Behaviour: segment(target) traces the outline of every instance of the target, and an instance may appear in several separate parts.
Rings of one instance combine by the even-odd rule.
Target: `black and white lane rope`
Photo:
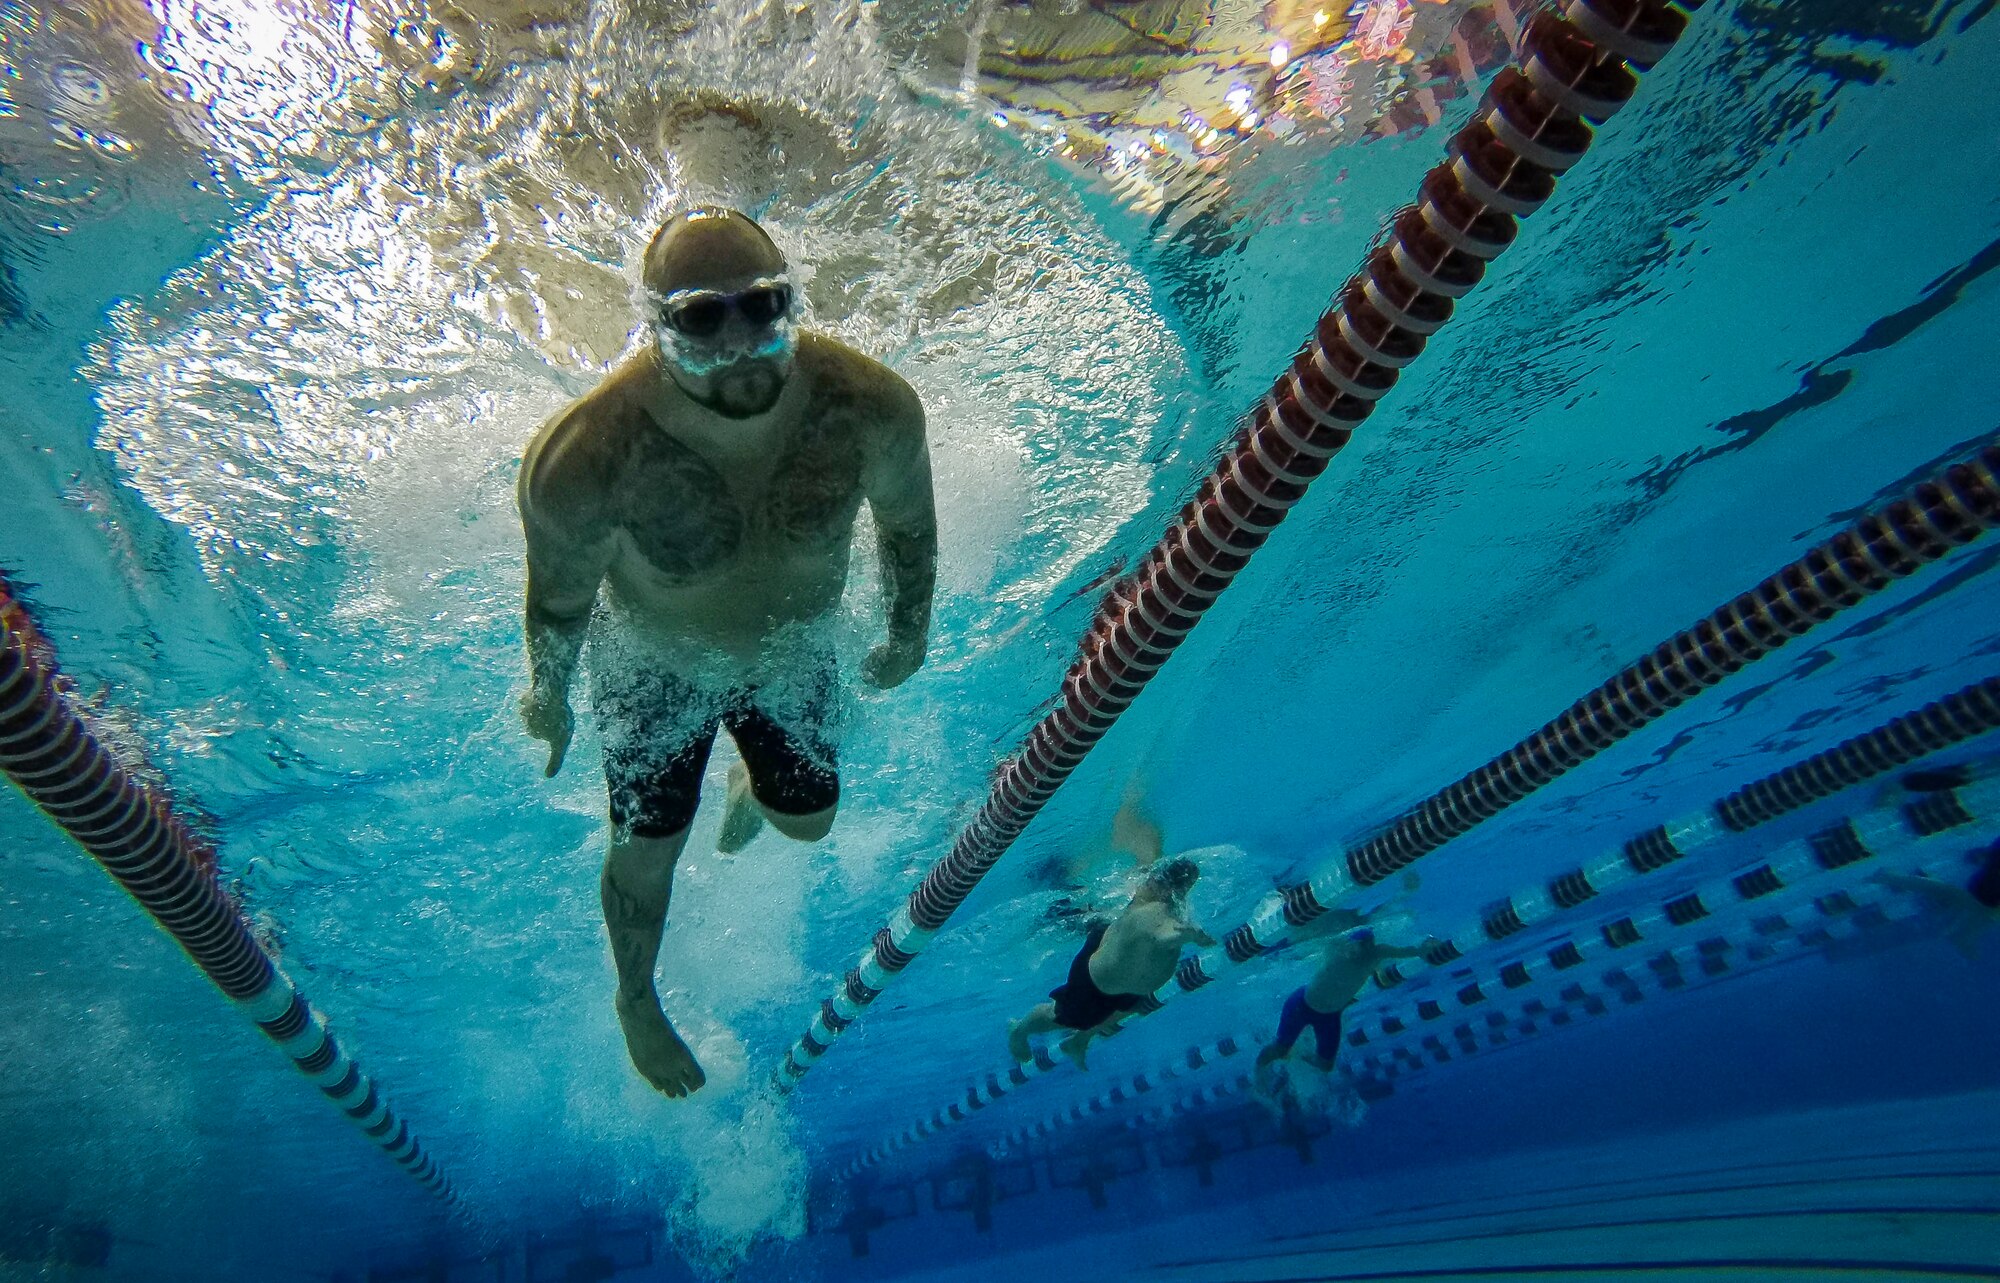
[[[212,854],[156,790],[136,779],[98,739],[63,689],[53,650],[0,579],[0,766],[28,798],[82,847],[142,906],[209,978],[361,1132],[423,1186],[456,1209],[459,1197],[439,1166],[388,1103],[374,1080],[349,1058],[303,995],[277,968],[217,880]]]

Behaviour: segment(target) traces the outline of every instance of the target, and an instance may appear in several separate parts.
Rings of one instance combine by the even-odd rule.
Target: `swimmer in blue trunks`
[[[1884,870],[1873,875],[1873,880],[1891,889],[1907,893],[1923,901],[1940,916],[1944,936],[1967,960],[1978,960],[1988,935],[2000,922],[2000,842],[1980,853],[1975,872],[1964,886],[1931,877]]]
[[[1430,940],[1412,946],[1389,945],[1377,938],[1374,928],[1363,926],[1334,937],[1326,946],[1319,967],[1306,985],[1293,992],[1284,1003],[1275,1040],[1261,1051],[1256,1062],[1257,1089],[1269,1096],[1276,1088],[1279,1063],[1289,1057],[1306,1028],[1314,1032],[1314,1053],[1305,1059],[1322,1072],[1331,1072],[1339,1052],[1342,1016],[1382,964],[1392,959],[1420,956],[1436,943]]]
[[[837,805],[838,674],[823,629],[846,588],[854,524],[864,501],[874,514],[888,635],[866,658],[862,675],[880,689],[896,687],[923,664],[931,612],[937,539],[924,410],[909,384],[870,357],[796,326],[797,297],[785,257],[756,222],[736,211],[702,207],[667,221],[646,250],[642,266],[646,340],[596,388],[541,428],[525,450],[517,488],[527,558],[526,635],[531,684],[519,707],[529,734],[549,745],[546,775],[559,771],[572,735],[570,687],[588,636],[592,701],[602,733],[612,835],[599,889],[618,979],[615,1007],[635,1069],[665,1096],[682,1097],[704,1085],[704,1072],[661,1008],[654,975],[676,867],[695,815],[705,767],[719,730],[727,730],[739,751],[717,847],[739,851],[766,823],[791,839],[814,842],[830,831]]]
[[[1172,978],[1185,944],[1213,945],[1216,941],[1188,918],[1187,896],[1200,875],[1197,866],[1184,856],[1151,863],[1144,881],[1116,922],[1094,927],[1072,963],[1066,982],[1050,992],[1051,1001],[1040,1004],[1009,1027],[1009,1050],[1023,1064],[1033,1056],[1032,1036],[1062,1028],[1070,1031],[1060,1048],[1080,1069],[1087,1069],[1087,1050],[1091,1039],[1115,1033],[1134,1010]]]

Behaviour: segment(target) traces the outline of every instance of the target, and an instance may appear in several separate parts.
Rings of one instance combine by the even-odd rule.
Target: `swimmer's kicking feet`
[[[1213,945],[1216,941],[1188,918],[1187,896],[1200,875],[1193,861],[1181,857],[1152,864],[1143,883],[1114,923],[1093,928],[1073,962],[1066,982],[1050,993],[1051,1002],[1041,1003],[1009,1027],[1009,1051],[1022,1064],[1033,1057],[1032,1036],[1059,1028],[1070,1030],[1060,1049],[1080,1069],[1086,1069],[1089,1041],[1116,1033],[1132,1012],[1172,977],[1185,944]]]
[[[830,646],[806,638],[842,599],[854,522],[864,499],[875,515],[889,636],[868,655],[863,675],[883,690],[900,684],[924,662],[931,609],[937,539],[923,410],[912,388],[882,365],[826,337],[796,331],[795,296],[784,257],[761,228],[744,214],[709,207],[669,220],[648,246],[643,265],[652,342],[537,433],[524,454],[517,494],[527,541],[527,639],[532,682],[520,708],[530,734],[550,745],[546,774],[558,772],[571,738],[570,688],[600,588],[608,610],[592,646],[592,701],[603,732],[613,831],[600,889],[618,977],[617,1010],[635,1068],[665,1095],[681,1097],[703,1086],[704,1073],[661,1009],[654,976],[677,861],[685,844],[715,732],[726,727],[740,753],[721,845],[740,850],[764,823],[808,843],[826,835],[836,814],[836,674]]]

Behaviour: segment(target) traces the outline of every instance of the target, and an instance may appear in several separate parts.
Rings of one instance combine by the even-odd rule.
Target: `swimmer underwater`
[[[823,627],[846,588],[854,523],[865,499],[876,523],[888,636],[867,655],[862,675],[880,690],[898,686],[925,661],[938,545],[924,411],[912,387],[883,365],[829,338],[797,330],[797,299],[784,256],[761,227],[743,213],[709,206],[669,219],[646,249],[642,267],[652,341],[534,435],[523,456],[517,496],[527,544],[526,635],[531,684],[519,707],[529,733],[549,746],[546,775],[559,771],[573,733],[570,690],[588,636],[592,705],[602,732],[612,830],[600,894],[617,974],[616,1010],[635,1069],[669,1098],[701,1088],[705,1074],[661,1007],[654,976],[677,863],[697,808],[703,773],[718,729],[727,728],[742,760],[732,769],[719,850],[740,851],[767,823],[789,838],[812,843],[829,832],[838,806],[838,669]]]

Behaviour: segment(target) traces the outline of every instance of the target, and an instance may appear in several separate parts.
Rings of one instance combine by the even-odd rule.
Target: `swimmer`
[[[853,524],[864,499],[875,516],[888,635],[865,659],[864,678],[885,691],[905,681],[925,660],[934,584],[936,528],[923,408],[910,386],[882,365],[828,338],[796,330],[796,295],[783,254],[755,222],[739,212],[704,207],[667,221],[642,260],[652,341],[536,434],[524,453],[517,492],[527,549],[526,633],[531,685],[519,706],[529,734],[548,745],[547,776],[559,771],[572,736],[570,689],[601,588],[606,620],[592,635],[591,698],[604,738],[612,833],[600,891],[618,979],[616,1009],[634,1067],[660,1092],[679,1098],[703,1086],[704,1073],[660,1007],[654,976],[675,870],[695,813],[704,768],[718,728],[728,729],[741,759],[732,771],[719,849],[740,851],[767,822],[785,836],[810,843],[828,833],[837,809],[837,677],[832,650],[814,629],[839,603],[847,580]]]
[[[1885,870],[1875,873],[1871,879],[1890,889],[1905,892],[1924,901],[1943,916],[1943,932],[1954,947],[1969,960],[1978,959],[1988,934],[2000,921],[2000,842],[1983,852],[1976,872],[1965,887],[1940,879]]]
[[[1087,1049],[1092,1038],[1114,1035],[1142,1002],[1172,978],[1184,944],[1215,945],[1214,939],[1189,919],[1186,898],[1200,875],[1194,861],[1179,857],[1161,862],[1149,861],[1146,877],[1116,922],[1093,926],[1072,965],[1066,982],[1050,993],[1051,1001],[1038,1005],[1009,1027],[1009,1050],[1017,1062],[1024,1063],[1033,1056],[1031,1037],[1060,1028],[1070,1030],[1060,1049],[1080,1069],[1087,1069]]]
[[[1277,1064],[1289,1057],[1305,1029],[1312,1028],[1315,1037],[1314,1052],[1305,1060],[1321,1072],[1331,1072],[1338,1056],[1343,1012],[1352,1004],[1380,966],[1391,959],[1420,956],[1436,943],[1430,939],[1413,946],[1390,945],[1377,938],[1374,927],[1361,926],[1334,937],[1327,945],[1312,979],[1285,999],[1275,1040],[1260,1052],[1255,1067],[1257,1091],[1267,1096],[1275,1093],[1278,1077]]]

